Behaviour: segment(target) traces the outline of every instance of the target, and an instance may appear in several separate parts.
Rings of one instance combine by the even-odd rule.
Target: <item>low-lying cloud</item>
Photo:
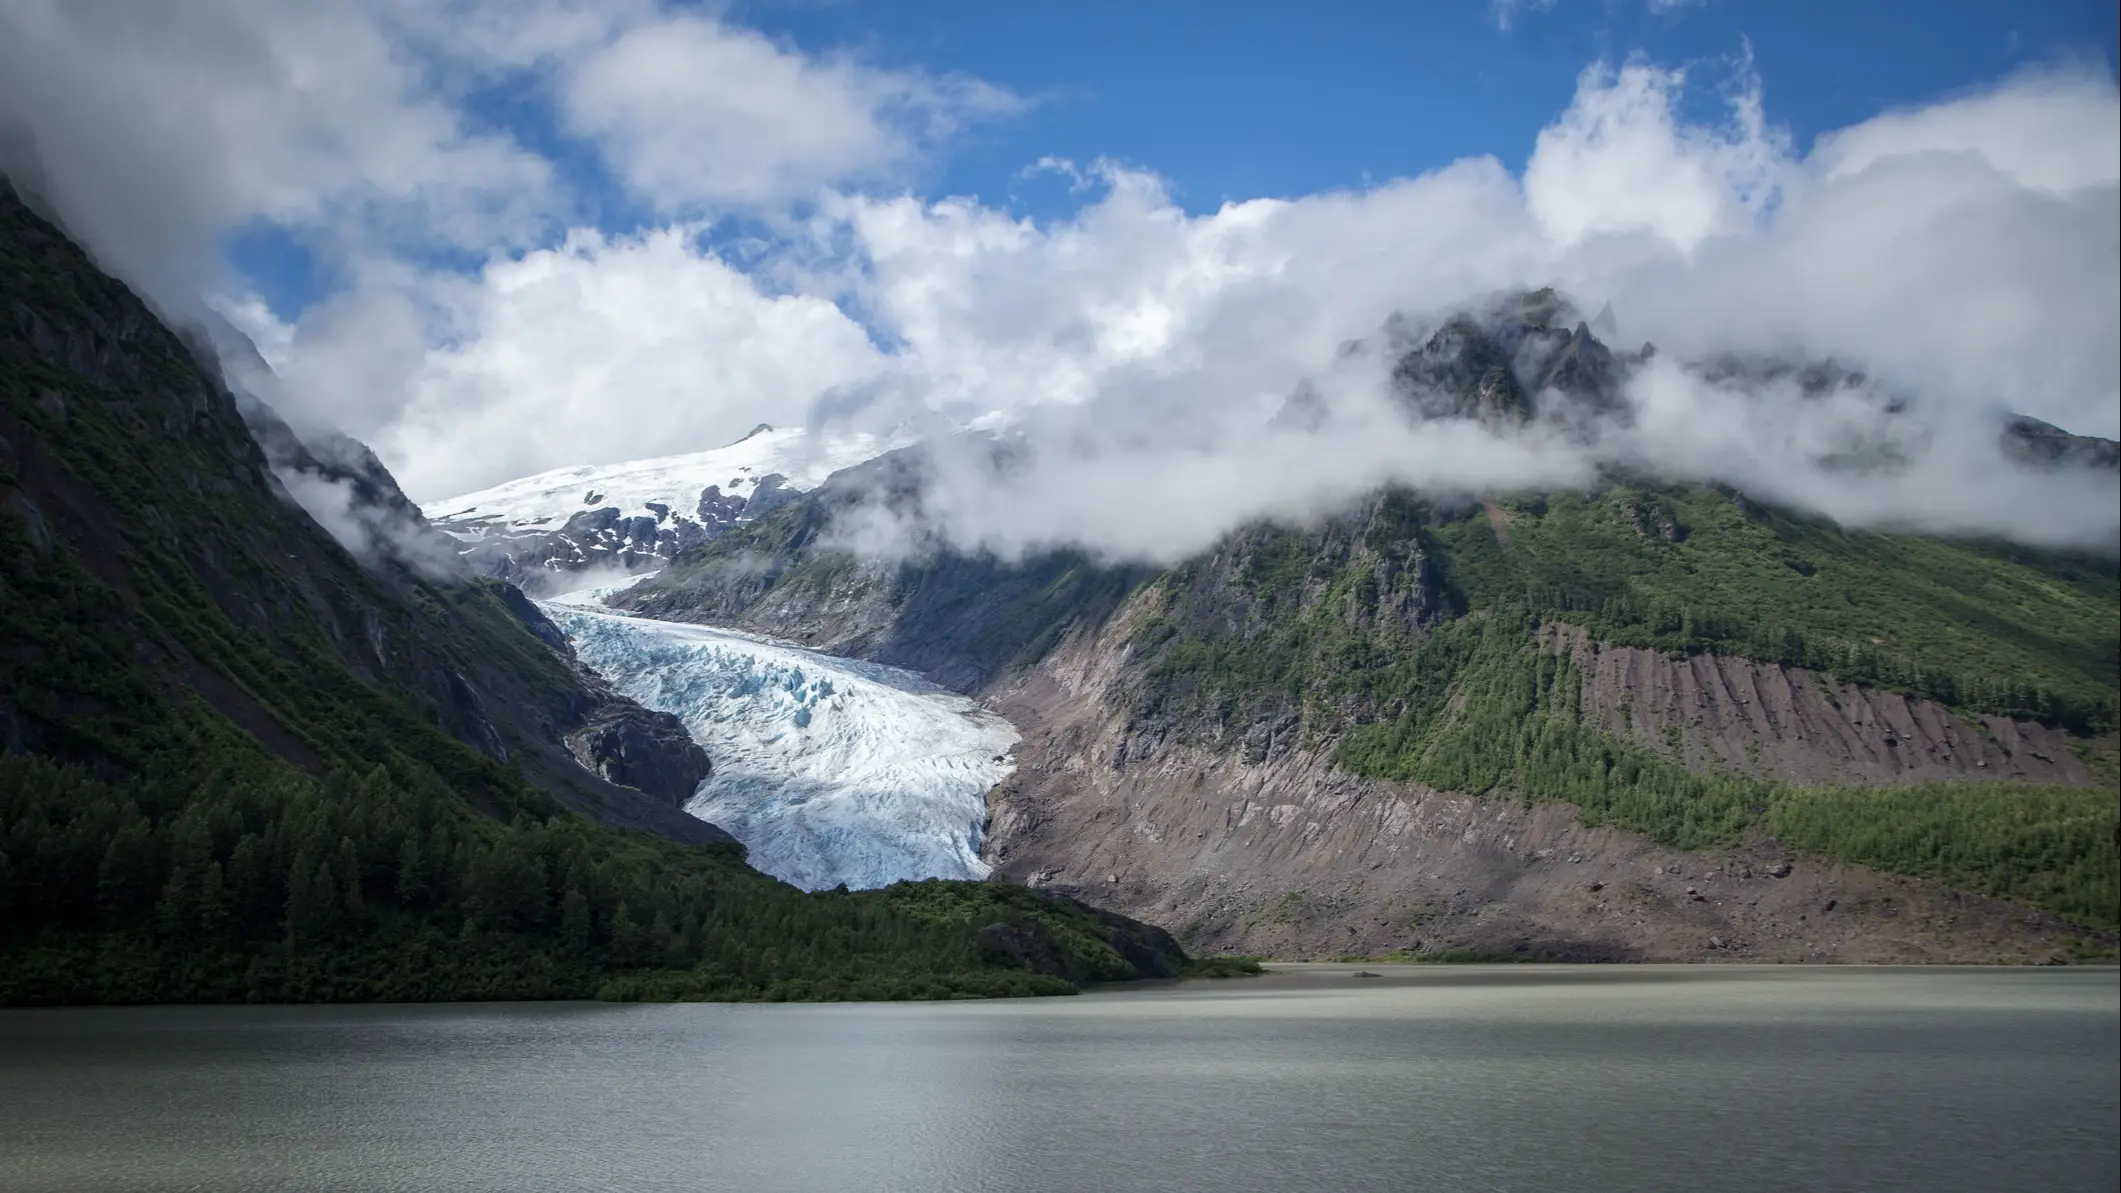
[[[1385,486],[1408,486],[1448,506],[1499,493],[1561,489],[1587,492],[1616,476],[1724,484],[1760,500],[1821,514],[1848,525],[2009,538],[2042,546],[2115,551],[2121,481],[2111,469],[2030,467],[2004,450],[2002,420],[1954,420],[1940,408],[1911,405],[1869,380],[1809,393],[1793,378],[1715,378],[1712,370],[1653,355],[1623,386],[1618,407],[1587,414],[1549,393],[1554,413],[1521,426],[1463,417],[1414,420],[1389,377],[1390,354],[1369,351],[1306,386],[1307,409],[1330,412],[1319,420],[1240,417],[1192,422],[1168,434],[1120,434],[1090,406],[1040,408],[999,436],[963,436],[934,442],[920,454],[918,501],[859,500],[837,517],[829,542],[865,555],[905,556],[943,545],[1015,558],[1053,548],[1084,547],[1110,558],[1168,563],[1206,549],[1235,525],[1262,520],[1300,527],[1344,510]]]

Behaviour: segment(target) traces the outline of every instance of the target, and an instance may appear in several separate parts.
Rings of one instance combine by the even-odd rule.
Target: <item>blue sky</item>
[[[1064,200],[1012,177],[1041,156],[1117,158],[1173,179],[1181,204],[1196,212],[1235,198],[1285,197],[1420,172],[1472,154],[1493,153],[1521,168],[1537,131],[1567,104],[1585,64],[1642,54],[1667,66],[1693,64],[1709,79],[1726,72],[1749,44],[1775,117],[1804,142],[1818,132],[1995,79],[2023,65],[2075,58],[2103,62],[2110,73],[2117,55],[2117,6],[2097,0],[1838,0],[1704,0],[1662,8],[1636,0],[1554,0],[1550,7],[1520,6],[1504,31],[1486,0],[1328,3],[981,3],[964,0],[848,0],[842,3],[749,4],[735,10],[744,20],[813,51],[850,47],[880,62],[973,74],[1035,99],[1034,108],[965,139],[928,184],[935,192],[974,192],[991,202],[1018,195],[1031,211],[1052,210]]]
[[[2117,6],[2092,0],[1792,2],[1571,0],[1519,4],[1505,14],[1487,0],[1428,3],[1337,2],[1327,16],[1298,5],[1257,3],[974,3],[967,0],[767,0],[718,11],[812,56],[850,55],[880,67],[975,76],[1027,101],[1016,113],[973,125],[923,161],[906,185],[927,196],[975,195],[988,205],[1043,219],[1068,215],[1082,202],[1063,176],[1030,168],[1049,156],[1086,164],[1104,157],[1160,175],[1179,206],[1195,214],[1249,198],[1298,196],[1418,174],[1468,156],[1493,154],[1521,170],[1538,131],[1567,105],[1586,64],[1640,57],[1691,73],[1690,115],[1714,121],[1717,91],[1750,52],[1774,119],[1803,147],[1819,132],[1986,84],[2028,65],[2093,64],[2111,74],[2117,55]],[[517,76],[476,96],[471,110],[557,162],[586,206],[582,219],[615,233],[653,222],[652,213],[606,175],[593,148],[557,132],[537,80]],[[282,319],[290,320],[345,281],[306,252],[300,235],[258,220],[227,236],[227,257]],[[740,220],[721,229],[724,237],[747,229]]]

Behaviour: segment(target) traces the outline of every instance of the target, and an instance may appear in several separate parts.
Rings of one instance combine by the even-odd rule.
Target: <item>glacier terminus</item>
[[[824,654],[723,629],[625,616],[601,608],[587,592],[540,602],[547,615],[569,635],[581,659],[641,705],[678,716],[711,757],[715,770],[687,803],[686,810],[727,830],[745,844],[752,866],[803,889],[874,888],[902,880],[985,878],[990,868],[979,857],[987,793],[1013,770],[1017,730],[1004,719],[908,671]]]

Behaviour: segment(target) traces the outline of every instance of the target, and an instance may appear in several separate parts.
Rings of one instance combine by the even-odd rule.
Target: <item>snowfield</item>
[[[425,515],[459,537],[474,537],[490,529],[520,532],[558,529],[575,512],[606,506],[618,507],[622,517],[652,515],[651,502],[688,516],[697,508],[704,487],[718,485],[726,495],[749,497],[765,475],[782,473],[788,487],[808,492],[838,470],[867,460],[910,441],[911,436],[881,437],[867,434],[815,436],[800,428],[774,429],[763,426],[741,440],[718,449],[621,463],[558,469],[515,480],[477,492],[422,504]]]
[[[990,868],[978,858],[987,792],[1015,768],[1011,752],[1019,734],[1007,721],[907,671],[832,656],[716,628],[629,617],[591,607],[595,596],[583,592],[540,604],[573,641],[581,659],[642,705],[679,716],[712,759],[714,771],[686,806],[687,812],[725,828],[747,846],[752,866],[804,889],[879,887],[905,878],[984,878]]]

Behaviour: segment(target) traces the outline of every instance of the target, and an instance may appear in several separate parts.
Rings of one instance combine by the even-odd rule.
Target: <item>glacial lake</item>
[[[421,1007],[146,1008],[0,1011],[0,1188],[8,1191],[491,1190],[877,1191],[999,1193],[1193,1189],[1314,1193],[1337,1190],[2113,1190],[2121,1180],[2121,980],[2114,969],[1894,969],[1723,967],[1372,967],[1381,978],[1318,965],[1253,979],[1113,989],[1070,998],[984,1003],[797,1006],[485,1004]]]

